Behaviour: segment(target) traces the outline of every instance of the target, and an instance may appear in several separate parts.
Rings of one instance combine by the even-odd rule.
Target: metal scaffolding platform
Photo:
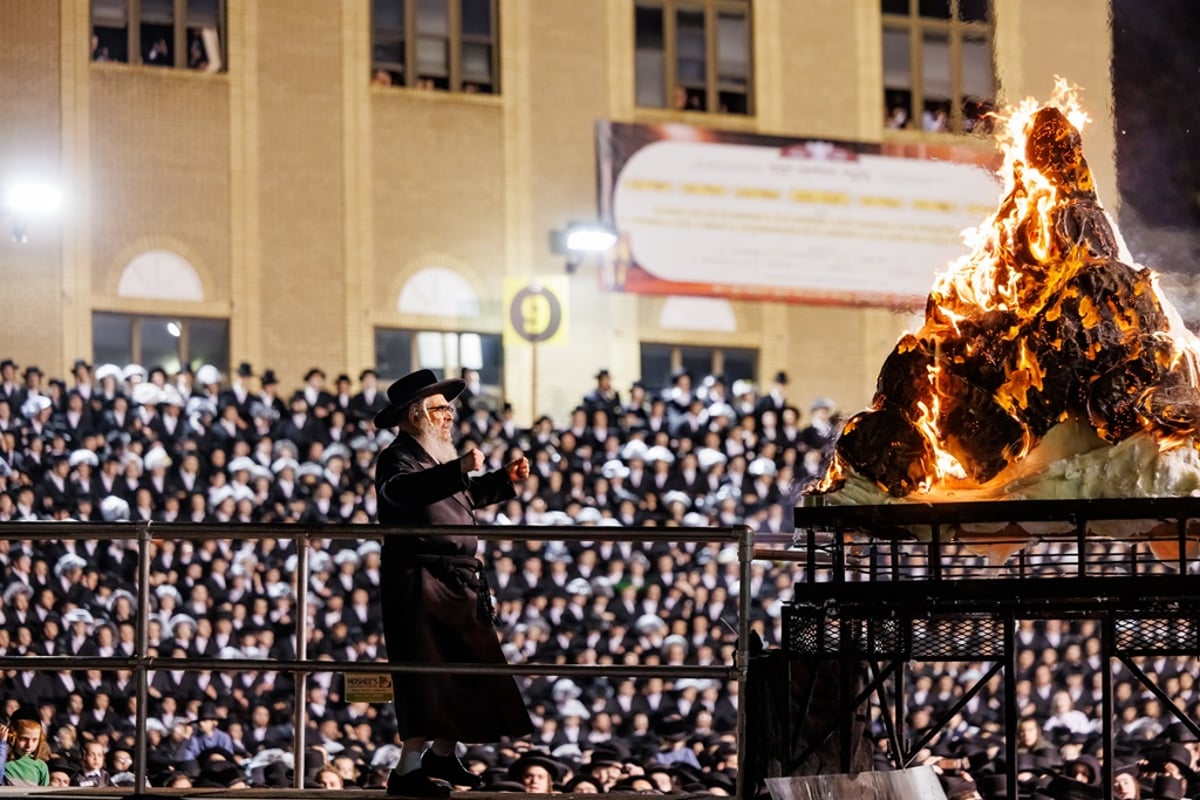
[[[1027,619],[1096,619],[1104,664],[1117,660],[1197,736],[1200,730],[1132,660],[1138,656],[1200,656],[1200,498],[1158,498],[1118,500],[905,504],[866,507],[807,505],[794,510],[796,532],[791,549],[758,552],[761,557],[797,561],[804,572],[784,613],[783,657],[811,668],[837,669],[839,714],[792,759],[791,767],[802,771],[806,760],[838,735],[842,771],[850,771],[856,717],[873,695],[877,698],[887,732],[889,758],[895,767],[905,767],[994,675],[1003,674],[1005,759],[1009,799],[1017,796],[1016,622]],[[924,736],[914,741],[905,736],[905,678],[911,661],[971,661],[991,664]],[[1113,783],[1113,676],[1106,668],[1101,703],[1105,796],[1110,796]]]

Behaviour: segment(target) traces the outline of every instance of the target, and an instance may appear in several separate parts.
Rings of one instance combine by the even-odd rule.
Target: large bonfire
[[[1061,79],[1050,102],[1042,107],[1031,99],[1008,111],[1000,124],[1005,188],[998,209],[971,236],[970,251],[937,280],[927,302],[923,327],[902,337],[881,368],[872,406],[846,422],[831,467],[816,489],[834,502],[859,504],[910,501],[1200,495],[1200,397],[1196,341],[1158,290],[1153,271],[1123,261],[1119,236],[1099,203],[1079,133],[1087,119],[1073,92]]]

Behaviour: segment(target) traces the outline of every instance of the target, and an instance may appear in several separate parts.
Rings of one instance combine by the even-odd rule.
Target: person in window
[[[145,63],[150,66],[171,66],[171,59],[167,42],[165,37],[158,37],[151,46],[145,58]]]
[[[92,61],[101,62],[111,60],[107,47],[100,44],[98,35],[93,34],[91,38],[91,55]]]
[[[461,378],[439,382],[427,368],[403,377],[387,388],[388,405],[374,419],[377,429],[400,428],[396,439],[379,456],[376,478],[380,523],[399,526],[474,525],[473,510],[515,497],[515,483],[529,478],[529,463],[523,455],[496,471],[480,474],[485,458],[477,448],[460,455],[452,440],[455,401],[467,386]],[[388,659],[394,663],[506,663],[494,625],[489,589],[481,562],[475,556],[479,540],[473,535],[384,536],[381,585]],[[530,734],[533,728],[516,684],[512,677],[420,673],[395,681],[395,707],[402,748],[401,760],[388,779],[388,793],[422,797],[448,797],[452,786],[476,787],[481,781],[455,758],[456,741],[487,742]]]
[[[195,38],[190,41],[188,57],[188,65],[189,69],[198,70],[207,70],[209,63],[202,40]]]

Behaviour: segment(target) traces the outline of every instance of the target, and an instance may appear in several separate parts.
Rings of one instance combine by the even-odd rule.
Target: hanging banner
[[[994,174],[1001,157],[985,144],[877,144],[770,137],[676,125],[644,125],[601,121],[596,128],[601,219],[615,229],[619,238],[601,277],[608,289],[655,294],[685,294],[816,303],[921,307],[936,275],[966,251],[963,230],[980,225],[995,208],[1001,187]]]

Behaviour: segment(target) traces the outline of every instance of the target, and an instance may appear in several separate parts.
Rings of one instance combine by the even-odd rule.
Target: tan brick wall
[[[206,300],[227,304],[230,300],[229,266],[229,130],[228,81],[222,76],[199,75],[179,70],[133,68],[122,65],[99,65],[91,70],[90,102],[91,106],[90,155],[92,167],[88,189],[92,227],[92,287],[98,306],[114,299],[122,269],[141,251],[163,248],[177,252],[191,262],[203,281]]]
[[[55,3],[22,3],[0,2],[0,30],[4,31],[4,46],[0,48],[0,202],[9,182],[15,179],[58,181],[61,177],[60,146],[60,68],[58,46],[59,15]],[[0,318],[0,352],[13,356],[23,366],[37,364],[48,370],[57,366],[62,356],[62,309],[55,299],[61,295],[63,280],[58,222],[29,223],[29,244],[20,245],[11,241],[10,232],[15,221],[0,209],[0,275],[4,288],[4,311]]]
[[[562,274],[563,258],[549,253],[548,232],[595,213],[594,122],[599,119],[697,124],[777,134],[870,140],[883,138],[878,4],[866,1],[806,0],[802,14],[791,0],[755,0],[756,116],[747,118],[636,109],[633,105],[633,4],[624,0],[503,0],[500,98],[367,87],[369,0],[281,0],[230,3],[230,73],[216,76],[71,61],[77,29],[86,29],[87,0],[10,0],[0,4],[0,20],[9,46],[0,51],[0,165],[34,157],[57,166],[68,129],[72,162],[84,173],[64,177],[81,188],[87,214],[66,218],[68,255],[52,236],[20,249],[0,242],[0,261],[11,301],[0,323],[0,350],[60,371],[68,366],[94,307],[230,316],[234,363],[244,358],[275,369],[290,387],[311,364],[354,372],[371,362],[374,325],[501,332],[503,277]],[[596,368],[610,368],[623,390],[637,374],[640,341],[757,348],[763,377],[783,368],[793,375],[795,399],[803,406],[818,392],[851,409],[869,401],[877,369],[908,318],[876,310],[735,302],[739,331],[729,335],[659,329],[662,300],[599,291],[594,265],[585,265],[570,279],[571,337],[567,347],[540,350],[538,397],[532,396],[528,347],[506,352],[506,390],[522,418],[535,411],[562,415],[591,385]],[[1056,71],[1083,85],[1096,122],[1088,136],[1088,153],[1106,199],[1114,196],[1106,4],[1087,0],[1000,2],[995,46],[1003,94],[1047,96]],[[195,307],[113,298],[120,269],[135,253],[152,246],[170,247],[194,262],[205,284],[207,301]],[[419,269],[446,266],[467,277],[482,299],[478,319],[450,319],[399,313],[395,304],[404,282]]]
[[[257,299],[263,324],[264,366],[274,366],[285,386],[299,383],[308,367],[319,364],[334,374],[343,367],[343,248],[341,43],[335,6],[326,0],[291,0],[258,5],[257,58],[259,80],[259,139],[260,183],[262,297]],[[231,55],[230,69],[237,70],[236,55]]]

